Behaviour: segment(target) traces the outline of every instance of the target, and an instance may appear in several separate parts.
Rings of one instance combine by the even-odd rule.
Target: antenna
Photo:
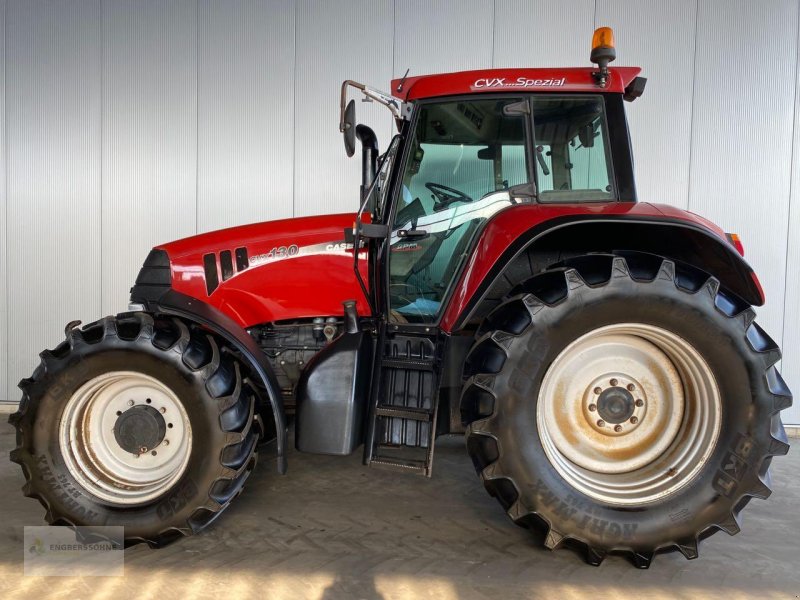
[[[405,73],[401,79],[396,89],[397,92],[401,92],[404,84],[408,75],[410,68],[407,68],[406,72]]]

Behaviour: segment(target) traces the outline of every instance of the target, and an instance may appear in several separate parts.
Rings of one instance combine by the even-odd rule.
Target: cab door
[[[533,183],[532,164],[528,155],[528,102],[519,98],[490,98],[477,100],[450,100],[421,104],[415,120],[406,161],[398,183],[397,204],[391,220],[388,259],[388,286],[390,321],[402,323],[432,323],[436,321],[473,238],[482,224],[493,215],[514,203],[511,188]]]

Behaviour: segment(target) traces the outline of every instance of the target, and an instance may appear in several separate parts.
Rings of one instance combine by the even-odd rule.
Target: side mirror
[[[356,133],[355,116],[355,101],[351,99],[347,105],[344,114],[344,119],[340,127],[342,131],[346,153],[348,157],[352,157],[355,152],[355,137]]]

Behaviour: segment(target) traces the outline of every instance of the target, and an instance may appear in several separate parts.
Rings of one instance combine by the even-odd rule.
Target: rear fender
[[[575,214],[559,216],[532,226],[511,236],[498,234],[490,229],[504,226],[498,219],[492,220],[483,231],[473,255],[458,283],[442,320],[442,329],[456,332],[471,323],[479,322],[511,288],[544,267],[556,262],[565,253],[609,252],[624,250],[651,253],[692,265],[714,275],[724,287],[750,305],[761,306],[764,302],[764,295],[752,268],[725,238],[722,231],[707,225],[704,220],[690,213],[673,209],[670,217],[645,209],[636,214]]]
[[[259,378],[267,393],[275,425],[278,471],[283,475],[287,468],[286,453],[286,420],[282,399],[274,373],[266,357],[249,333],[217,308],[173,290],[169,290],[157,300],[148,302],[146,307],[153,312],[175,316],[201,325],[227,341],[241,356],[251,369],[252,374]]]

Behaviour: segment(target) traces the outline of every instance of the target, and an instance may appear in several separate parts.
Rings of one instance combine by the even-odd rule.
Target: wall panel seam
[[[694,38],[691,85],[692,85],[691,96],[689,120],[688,159],[688,164],[686,200],[686,208],[691,210],[693,157],[694,123],[696,103],[696,92],[697,62],[697,53],[699,33],[699,0],[695,0],[695,15]]]
[[[200,26],[199,22],[200,16],[200,9],[198,0],[194,0],[195,18],[195,57],[195,92],[194,96],[195,108],[195,234],[199,234],[199,219],[200,215],[199,196],[199,175],[200,147],[199,143],[200,135],[200,129],[199,125],[200,113],[199,87],[200,75]]]
[[[3,137],[2,142],[3,146],[4,224],[4,255],[6,263],[5,276],[5,317],[6,325],[4,341],[6,348],[3,367],[5,371],[5,389],[1,392],[9,397],[5,399],[11,401],[10,384],[10,328],[11,324],[10,313],[10,278],[8,266],[9,258],[9,200],[8,191],[9,169],[8,118],[7,87],[8,37],[8,1],[6,0],[3,7],[3,113]]]
[[[795,62],[793,71],[795,80],[793,114],[791,137],[792,143],[789,160],[790,169],[789,176],[789,202],[786,227],[785,263],[784,276],[784,292],[782,314],[782,323],[780,344],[783,348],[783,342],[786,338],[786,334],[788,287],[785,283],[788,281],[790,264],[789,257],[792,217],[793,210],[798,209],[793,204],[794,179],[793,174],[796,157],[795,153],[798,118],[798,86],[800,86],[800,44],[800,0],[798,0],[797,23],[795,42]]]
[[[100,55],[99,59],[100,95],[100,116],[99,139],[99,218],[100,240],[100,284],[99,288],[100,298],[100,312],[105,314],[104,301],[104,292],[106,272],[106,256],[104,240],[104,188],[105,166],[103,141],[106,116],[105,111],[105,80],[104,76],[105,46],[105,32],[104,7],[106,0],[99,0],[99,39]]]
[[[494,68],[495,51],[496,37],[496,18],[497,0],[493,0],[492,15],[492,37],[491,52],[490,67]]]
[[[396,48],[396,21],[397,23],[396,14],[397,8],[395,0],[393,0],[392,3],[392,65],[391,74],[394,78],[397,74],[397,66],[395,61],[396,57],[395,46]],[[392,92],[391,88],[389,91]]]
[[[294,0],[293,9],[294,14],[293,23],[293,61],[292,84],[292,217],[296,217],[296,195],[297,191],[296,170],[297,155],[296,151],[297,143],[297,71],[298,64],[297,41],[298,15],[298,0]]]

